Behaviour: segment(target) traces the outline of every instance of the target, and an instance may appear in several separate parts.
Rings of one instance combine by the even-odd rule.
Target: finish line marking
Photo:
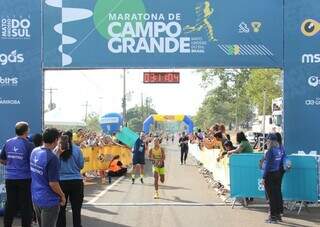
[[[172,206],[191,207],[207,207],[226,206],[232,206],[232,204],[224,203],[184,203],[178,202],[164,203],[158,202],[160,203],[155,202],[145,203],[91,203],[91,201],[88,203],[83,204],[84,209],[85,208],[88,207],[119,207],[123,206],[132,207],[137,207],[160,206],[160,207],[167,206]]]

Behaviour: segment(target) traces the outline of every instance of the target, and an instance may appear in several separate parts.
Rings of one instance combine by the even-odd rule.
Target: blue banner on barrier
[[[37,0],[2,0],[0,11],[0,69],[0,123],[1,127],[0,134],[0,145],[4,143],[7,138],[15,136],[14,126],[17,121],[26,121],[30,123],[31,132],[38,132],[41,130],[42,116],[42,80],[41,57],[41,1]]]
[[[316,202],[319,198],[318,187],[318,169],[317,158],[310,156],[287,156],[292,162],[292,169],[284,175],[282,191],[283,191],[283,196],[285,200],[306,201]],[[265,198],[265,194],[264,187],[261,182],[262,180],[262,172],[259,168],[259,160],[263,157],[262,154],[242,154],[240,155],[232,155],[230,159],[230,173],[231,197],[236,198],[243,198],[247,197],[260,198]]]
[[[284,5],[285,9],[285,34],[284,38],[285,48],[285,56],[284,95],[284,120],[285,146],[289,152],[293,153],[302,150],[308,153],[311,151],[316,151],[320,152],[320,141],[319,137],[320,131],[320,123],[319,119],[320,113],[320,53],[319,49],[320,41],[320,15],[319,17],[320,7],[319,0],[286,0]],[[303,131],[303,136],[300,135]]]
[[[176,0],[99,0],[95,1],[89,0],[46,0],[44,7],[44,46],[45,54],[44,59],[46,68],[56,67],[85,68],[113,68],[134,67],[138,68],[169,67],[283,67],[283,2],[278,0],[265,0],[261,1],[243,0],[190,0],[186,1]]]

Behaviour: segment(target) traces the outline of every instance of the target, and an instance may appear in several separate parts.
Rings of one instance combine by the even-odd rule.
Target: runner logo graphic
[[[24,19],[8,18],[2,18],[1,21],[1,39],[30,39],[31,37],[30,32],[30,28],[31,24],[29,19],[23,18]]]
[[[17,50],[15,50],[10,53],[11,54],[0,53],[0,65],[2,65],[3,66],[8,64],[9,63],[22,63],[24,62],[24,58],[23,54],[19,54],[18,55]]]

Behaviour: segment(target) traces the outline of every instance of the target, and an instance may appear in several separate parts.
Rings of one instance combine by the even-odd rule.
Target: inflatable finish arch
[[[180,122],[184,122],[188,127],[188,132],[189,134],[193,132],[194,125],[192,120],[189,116],[183,115],[151,115],[144,121],[143,126],[143,130],[145,133],[149,133],[150,129],[150,126],[156,122],[175,121]]]

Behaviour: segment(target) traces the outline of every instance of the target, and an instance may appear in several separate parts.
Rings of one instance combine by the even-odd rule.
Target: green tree
[[[88,114],[87,118],[85,122],[86,124],[86,128],[90,130],[90,131],[101,132],[102,130],[100,126],[99,117],[100,116],[96,113],[92,112],[93,113]]]
[[[258,108],[259,114],[263,114],[264,98],[264,92],[266,99],[266,113],[267,115],[272,113],[271,104],[272,106],[272,100],[276,98],[281,97],[282,93],[281,84],[281,69],[252,69],[250,78],[245,88],[246,92],[250,99],[253,104]]]
[[[245,86],[250,77],[250,70],[246,69],[238,70],[210,69],[206,69],[204,70],[198,70],[202,75],[202,86],[207,88],[214,87],[213,89],[209,91],[202,105],[194,119],[195,122],[198,127],[209,127],[215,123],[223,123],[227,125],[232,124],[237,125],[246,123],[252,119],[252,106],[248,97],[245,91]]]
[[[151,98],[147,98],[146,100],[146,104],[144,106],[140,106],[136,105],[135,107],[128,109],[127,113],[127,117],[128,127],[137,132],[140,132],[142,129],[144,120],[150,115],[152,114],[156,114],[156,112],[152,107],[152,102]]]

